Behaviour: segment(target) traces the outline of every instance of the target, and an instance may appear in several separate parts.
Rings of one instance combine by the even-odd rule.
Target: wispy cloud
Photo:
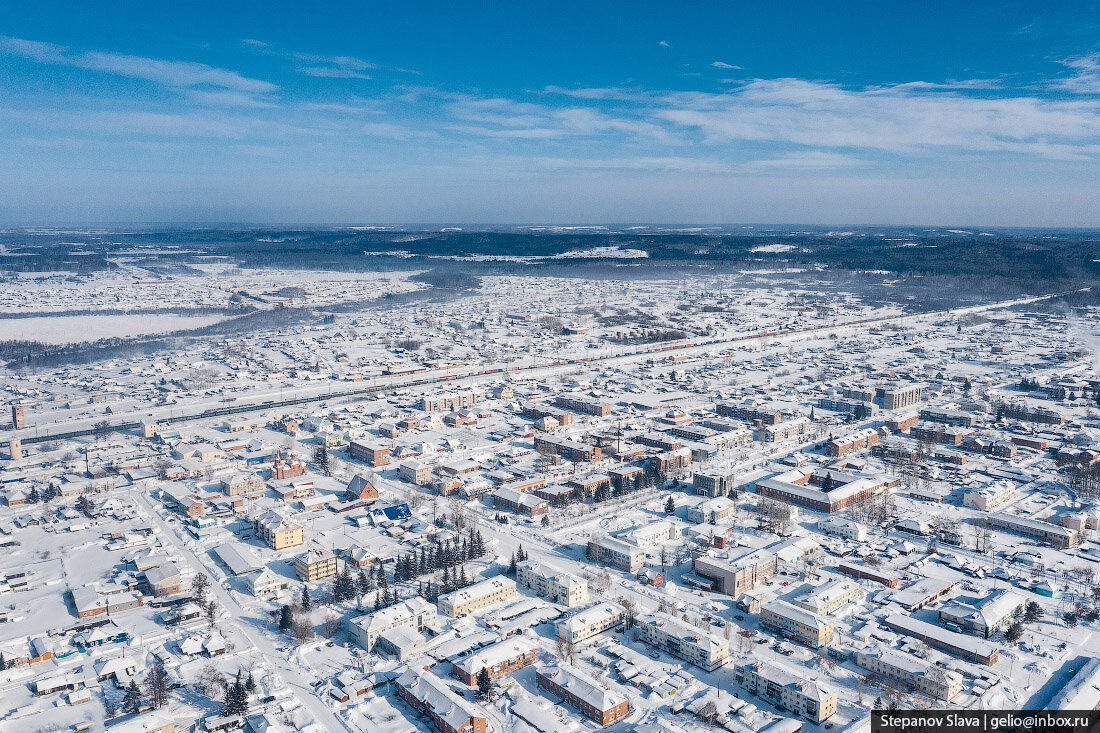
[[[729,64],[729,63],[721,61],[713,61],[711,66],[719,69],[732,70],[740,70],[743,68],[741,66]]]
[[[664,40],[660,40],[657,45],[667,48],[671,48],[671,44]]]
[[[1056,80],[1053,85],[1057,88],[1077,94],[1094,95],[1100,94],[1100,52],[1086,55],[1068,58],[1060,62],[1073,72],[1069,77]]]
[[[3,36],[0,40],[0,53],[27,58],[36,62],[61,65],[113,74],[146,81],[178,89],[201,87],[213,87],[251,95],[272,93],[279,89],[276,85],[263,80],[248,78],[235,71],[190,61],[174,61],[108,52],[89,51],[85,52],[71,52],[64,46]]]
[[[377,64],[355,57],[343,55],[337,56],[325,56],[312,54],[296,53],[293,58],[308,64],[298,69],[300,73],[310,76],[328,78],[362,79],[367,80],[372,78],[366,71],[377,69]]]

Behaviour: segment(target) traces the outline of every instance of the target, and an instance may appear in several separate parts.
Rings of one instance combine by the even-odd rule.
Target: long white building
[[[588,601],[587,581],[583,579],[547,564],[534,561],[526,561],[517,565],[517,580],[520,584],[530,588],[543,597],[569,607],[576,607],[586,605]]]
[[[422,598],[414,597],[406,601],[365,615],[352,618],[348,622],[350,639],[368,651],[372,650],[380,635],[395,628],[406,628],[417,631],[435,627],[438,618],[436,607]]]

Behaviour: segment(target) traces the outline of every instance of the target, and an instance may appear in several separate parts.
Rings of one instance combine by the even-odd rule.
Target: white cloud
[[[658,45],[664,47],[669,48],[672,46],[666,41],[662,40],[658,42]]]
[[[328,56],[300,53],[296,53],[292,57],[309,65],[297,69],[300,73],[311,76],[329,78],[370,79],[373,78],[364,72],[378,68],[376,64],[356,57],[343,55]]]
[[[715,61],[710,65],[716,68],[730,70],[741,70],[742,66],[734,65],[721,61]]]
[[[1100,53],[1093,53],[1087,55],[1069,58],[1062,61],[1063,65],[1072,70],[1072,76],[1058,80],[1054,83],[1054,87],[1078,94],[1095,95],[1100,93]]]
[[[201,86],[209,86],[249,94],[264,94],[276,91],[278,87],[270,82],[244,77],[238,72],[189,61],[172,61],[108,52],[96,52],[70,53],[65,47],[29,40],[5,37],[0,39],[0,52],[23,57],[39,62],[103,72],[147,81],[179,89]]]

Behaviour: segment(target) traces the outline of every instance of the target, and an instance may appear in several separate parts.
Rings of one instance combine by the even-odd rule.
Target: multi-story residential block
[[[697,472],[693,476],[693,488],[696,494],[711,497],[727,495],[736,485],[736,476],[732,474],[724,474]]]
[[[825,616],[834,614],[848,605],[859,601],[861,596],[859,586],[852,581],[841,579],[834,579],[812,589],[804,596],[793,601],[794,605],[818,615]]]
[[[552,437],[547,435],[536,435],[534,439],[534,446],[537,451],[554,455],[558,455],[568,460],[580,462],[600,461],[602,454],[600,446],[591,445],[568,439]]]
[[[852,452],[875,446],[878,442],[878,432],[872,428],[865,428],[839,438],[830,439],[826,444],[828,455],[834,457],[842,457]]]
[[[617,536],[622,539],[643,549],[649,549],[657,547],[667,542],[681,538],[680,528],[672,521],[662,520],[638,526]]]
[[[998,481],[986,486],[967,491],[963,496],[963,505],[982,511],[990,512],[1012,501],[1017,495],[1014,484],[1008,481]]]
[[[371,466],[384,466],[390,464],[390,455],[391,449],[389,445],[363,439],[351,441],[348,447],[349,455],[353,458],[364,462]]]
[[[423,397],[421,401],[421,409],[428,412],[447,411],[452,411],[477,404],[485,400],[485,391],[481,389],[475,389],[455,393],[441,394]]]
[[[559,637],[569,642],[578,643],[622,624],[626,618],[623,608],[616,604],[605,602],[596,605],[582,611],[560,622],[557,627],[557,633]]]
[[[558,395],[555,400],[556,405],[572,412],[598,416],[606,416],[610,415],[612,408],[611,404],[602,400],[573,395]]]
[[[603,536],[589,542],[590,547],[594,548],[597,562],[627,572],[635,572],[643,566],[645,558],[645,551],[637,545],[615,537]]]
[[[295,559],[295,571],[298,578],[305,582],[315,582],[338,574],[337,559],[334,554],[322,548],[311,548],[304,554]]]
[[[401,479],[417,485],[426,485],[430,483],[432,479],[432,468],[430,464],[412,459],[410,459],[402,462],[399,466],[399,474]]]
[[[737,503],[725,496],[716,496],[694,507],[689,508],[686,513],[686,520],[697,523],[710,523],[715,524],[728,522],[737,510]]]
[[[419,713],[426,716],[431,722],[434,728],[441,733],[487,733],[487,718],[483,712],[457,694],[442,680],[428,670],[410,668],[395,681],[396,693]]]
[[[517,594],[517,585],[515,581],[500,575],[474,584],[440,597],[438,603],[440,610],[452,617],[459,617],[468,615],[492,605],[515,598]]]
[[[588,604],[588,589],[586,580],[544,563],[528,560],[517,565],[517,582],[532,589],[541,596],[569,607],[575,607]]]
[[[802,416],[770,425],[764,425],[756,430],[754,439],[761,442],[770,443],[781,442],[808,435],[813,427],[808,417]]]
[[[478,674],[485,669],[492,680],[534,663],[536,658],[537,645],[525,637],[512,637],[497,642],[489,646],[476,651],[461,659],[452,662],[452,674],[468,685],[475,685]]]
[[[977,417],[974,413],[953,409],[928,407],[920,410],[919,415],[920,420],[922,420],[961,427],[974,427],[977,422]]]
[[[253,523],[257,535],[272,549],[279,550],[302,545],[304,541],[304,530],[302,526],[285,518],[276,511],[268,510],[257,516]]]
[[[608,688],[585,673],[564,664],[557,664],[538,668],[536,672],[536,685],[570,704],[599,725],[607,725],[626,717],[628,702],[625,696]]]
[[[423,598],[414,597],[406,601],[365,615],[354,617],[348,621],[349,635],[352,641],[368,651],[372,650],[381,635],[394,629],[403,628],[419,632],[435,627],[438,616],[436,607]]]
[[[923,384],[915,383],[907,384],[893,383],[877,387],[875,391],[875,401],[880,403],[885,410],[898,410],[918,404],[922,399]]]
[[[751,422],[759,422],[764,425],[775,425],[781,421],[781,411],[776,407],[748,402],[740,403],[717,403],[715,411],[718,415],[733,417]]]
[[[729,661],[729,643],[721,637],[691,625],[667,613],[659,612],[640,619],[636,628],[638,638],[651,645],[667,651],[710,672],[723,666]]]
[[[963,678],[959,673],[941,668],[912,654],[884,647],[877,646],[866,650],[856,650],[854,662],[872,673],[897,680],[928,695],[948,702],[961,691]]]
[[[225,495],[231,497],[252,494],[262,492],[264,488],[263,480],[257,475],[252,473],[238,472],[221,479],[220,483],[222,491]]]
[[[519,491],[509,488],[499,488],[492,496],[494,508],[531,517],[541,516],[547,514],[549,510],[549,501],[536,495]]]
[[[832,640],[834,629],[832,621],[782,600],[774,600],[761,605],[760,617],[762,625],[788,638],[794,639],[810,647],[819,648],[826,645]]]
[[[773,662],[759,661],[749,661],[735,667],[735,679],[739,685],[761,698],[782,709],[789,710],[816,723],[823,722],[836,712],[837,700],[836,692],[824,687],[814,678],[807,679],[805,672],[797,672]]]

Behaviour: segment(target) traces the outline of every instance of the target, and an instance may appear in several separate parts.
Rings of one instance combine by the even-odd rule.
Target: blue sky
[[[1100,226],[1100,3],[884,3],[859,3],[300,3],[0,3],[0,222],[11,224],[78,222],[157,222],[738,223]]]

